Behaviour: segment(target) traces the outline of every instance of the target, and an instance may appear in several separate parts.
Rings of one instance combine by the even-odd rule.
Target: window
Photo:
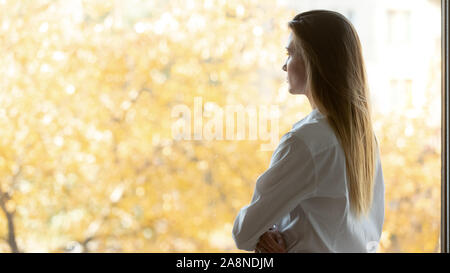
[[[410,11],[402,10],[388,10],[387,12],[388,38],[387,36],[388,43],[392,44],[396,44],[409,43],[411,38],[411,29]]]
[[[51,1],[0,1],[0,75],[0,126],[3,130],[0,147],[0,252],[18,251],[29,252],[85,251],[106,252],[237,252],[231,236],[232,223],[238,209],[249,201],[257,177],[268,167],[271,151],[261,151],[260,147],[275,138],[254,121],[253,127],[242,125],[245,140],[212,138],[227,125],[225,119],[213,114],[234,105],[238,114],[261,121],[262,114],[271,112],[265,129],[279,127],[276,140],[311,109],[304,97],[289,95],[281,67],[286,57],[284,46],[289,33],[285,23],[299,12],[311,9],[337,9],[355,25],[363,47],[373,103],[373,123],[380,145],[386,189],[386,214],[379,252],[449,252],[449,211],[450,117],[448,31],[448,0],[439,1],[420,0],[398,1],[354,0],[187,1],[182,7],[172,0],[144,1],[107,1],[55,0]],[[181,124],[191,124],[191,140],[178,140],[171,133],[178,117],[171,117],[175,108],[186,114]],[[442,68],[440,50],[431,46],[441,39],[442,26]],[[418,50],[410,45],[421,39]],[[410,58],[408,49],[421,58]],[[442,127],[438,121],[442,104]],[[211,140],[201,134],[210,132]],[[414,27],[418,21],[423,28]],[[233,128],[240,128],[237,120]],[[424,104],[415,104],[423,98]]]
[[[449,191],[450,187],[450,178],[449,174],[450,168],[450,149],[449,151],[450,143],[450,85],[450,55],[449,51],[450,25],[450,3],[446,0],[442,0],[442,22],[441,26],[442,34],[442,90],[441,96],[442,100],[442,137],[441,144],[442,148],[441,197],[441,234],[440,238],[441,244],[441,252],[450,253],[450,214],[449,199],[450,195]]]
[[[391,102],[395,104],[395,107],[399,107],[399,106],[403,108],[412,106],[412,101],[413,97],[412,90],[412,80],[410,79],[391,79],[390,82],[390,86]]]

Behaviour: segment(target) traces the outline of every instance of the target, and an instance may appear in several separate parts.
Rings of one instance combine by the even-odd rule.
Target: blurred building
[[[440,24],[441,14],[439,1],[421,0],[342,0],[338,1],[332,0],[304,0],[300,1],[288,0],[278,2],[299,12],[315,9],[328,9],[340,12],[352,22],[358,32],[362,45],[371,91],[372,99],[377,111],[386,113],[407,107],[419,109],[426,103],[429,96],[436,96],[436,94],[430,94],[430,80],[433,79],[440,84],[439,78],[433,77],[432,73],[440,73],[440,69],[435,71],[436,66],[433,62],[440,58],[440,41],[441,31]]]

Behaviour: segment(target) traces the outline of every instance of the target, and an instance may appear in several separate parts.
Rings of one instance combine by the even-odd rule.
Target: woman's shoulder
[[[327,148],[335,147],[339,143],[337,139],[333,129],[329,125],[326,119],[320,119],[318,120],[313,120],[309,122],[304,123],[300,126],[294,128],[287,134],[293,135],[289,137],[294,137],[301,140],[310,149],[313,154],[322,151]]]

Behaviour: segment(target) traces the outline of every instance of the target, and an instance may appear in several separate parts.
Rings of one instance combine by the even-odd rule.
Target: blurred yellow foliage
[[[171,134],[171,108],[179,103],[193,107],[193,98],[197,96],[221,106],[228,103],[255,104],[277,103],[281,108],[280,135],[289,130],[293,123],[311,110],[304,100],[279,99],[280,84],[283,80],[284,44],[288,35],[286,22],[296,14],[270,1],[148,1],[144,9],[119,1],[38,0],[32,1],[0,1],[0,72],[2,76],[0,95],[0,205],[0,251],[47,252],[237,252],[231,237],[232,223],[239,209],[249,202],[256,179],[268,166],[271,153],[258,151],[262,141],[175,141]],[[421,109],[419,117],[411,118],[403,115],[375,116],[386,185],[386,215],[381,251],[438,251],[440,211],[440,128],[425,124],[429,109]],[[407,124],[415,128],[413,136],[404,136]],[[261,95],[262,88],[270,92]]]

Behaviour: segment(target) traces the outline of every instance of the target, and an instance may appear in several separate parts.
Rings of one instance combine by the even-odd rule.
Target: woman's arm
[[[232,234],[237,247],[242,250],[253,251],[255,250],[260,237],[275,223],[297,206],[300,202],[315,195],[316,191],[316,182],[315,167],[313,159],[309,149],[304,142],[292,133],[288,133],[283,137],[272,158],[273,159],[268,170],[258,177],[252,199],[250,204],[242,208],[235,219]]]

